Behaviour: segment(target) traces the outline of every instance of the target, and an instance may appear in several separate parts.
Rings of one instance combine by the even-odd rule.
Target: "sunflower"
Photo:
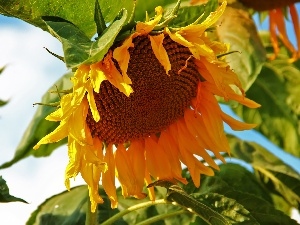
[[[114,44],[101,61],[93,64],[79,66],[71,79],[74,91],[61,97],[60,108],[46,117],[49,121],[61,121],[58,127],[39,141],[33,148],[37,149],[40,145],[56,142],[68,136],[68,147],[69,161],[65,174],[65,187],[70,188],[70,178],[74,178],[80,173],[88,185],[92,211],[96,210],[97,204],[104,202],[97,192],[100,181],[110,199],[112,208],[117,207],[115,176],[120,181],[123,197],[132,196],[144,199],[143,187],[157,180],[166,180],[186,184],[187,180],[182,175],[182,163],[187,167],[196,186],[200,186],[200,174],[212,176],[219,167],[212,158],[212,154],[225,163],[222,152],[229,152],[229,145],[224,132],[223,121],[235,130],[252,129],[255,125],[236,120],[222,111],[214,95],[222,97],[227,101],[234,100],[253,109],[260,105],[247,99],[237,76],[229,67],[221,56],[228,51],[228,45],[208,39],[207,29],[212,27],[225,10],[226,2],[224,2],[201,23],[179,28],[165,27],[158,31],[153,31],[162,18],[163,8],[157,6],[155,17],[145,22],[138,22],[133,33],[124,40]],[[148,189],[150,199],[155,200],[154,191],[152,187]],[[201,157],[207,164],[202,163]]]
[[[280,51],[279,46],[277,38],[277,32],[284,45],[288,48],[292,55],[289,61],[293,62],[300,58],[300,27],[299,18],[295,4],[295,3],[300,1],[298,0],[285,0],[287,1],[277,0],[260,1],[258,0],[240,0],[243,4],[260,12],[263,11],[268,11],[269,17],[269,26],[271,38],[271,42],[273,46],[274,51],[274,55],[269,58],[271,59],[275,59]],[[285,12],[289,12],[291,20],[293,24],[295,34],[298,47],[297,50],[290,41],[288,37],[285,25]]]

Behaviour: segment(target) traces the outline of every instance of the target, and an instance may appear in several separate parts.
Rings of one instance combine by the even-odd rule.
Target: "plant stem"
[[[143,208],[148,207],[153,205],[162,204],[170,204],[170,202],[169,202],[164,199],[159,199],[159,200],[144,202],[130,207],[118,213],[101,224],[102,225],[110,225],[117,220],[121,218],[125,215],[133,211]]]
[[[91,203],[89,199],[88,200],[88,201],[86,213],[86,218],[85,225],[98,225],[97,217],[97,213],[98,212],[97,208],[95,212],[91,212]]]
[[[183,213],[187,213],[188,211],[184,209],[182,210],[181,210],[173,212],[160,215],[155,216],[141,222],[135,225],[146,225],[151,224],[160,220],[170,217],[182,214]]]

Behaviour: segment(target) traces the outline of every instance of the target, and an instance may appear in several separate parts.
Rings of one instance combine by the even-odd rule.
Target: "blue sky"
[[[7,68],[0,77],[0,99],[10,100],[9,104],[4,107],[0,107],[0,156],[0,164],[10,160],[13,156],[15,150],[19,142],[35,111],[35,109],[32,104],[40,101],[42,94],[63,74],[67,71],[65,65],[59,60],[47,53],[44,48],[45,47],[58,54],[62,55],[62,51],[60,43],[49,34],[39,29],[27,24],[20,20],[8,17],[0,16],[0,67],[7,65]],[[11,194],[25,199],[31,204],[18,203],[0,204],[0,211],[1,221],[7,224],[24,224],[33,210],[45,199],[52,195],[65,190],[64,181],[64,171],[68,160],[66,152],[66,147],[61,147],[54,152],[50,157],[42,158],[37,158],[30,157],[5,170],[1,170],[0,173],[9,185]],[[254,131],[239,132],[234,134],[244,139],[257,142],[261,144],[285,161],[289,163],[300,173],[300,160],[295,159],[278,148],[261,135]],[[70,182],[74,185],[84,183],[79,175],[75,182]],[[268,26],[267,20],[259,27],[266,30]],[[288,25],[289,33],[293,37],[290,25]],[[227,113],[231,110],[227,107],[223,107]],[[14,216],[18,210],[18,217]],[[226,131],[231,132],[227,126]]]

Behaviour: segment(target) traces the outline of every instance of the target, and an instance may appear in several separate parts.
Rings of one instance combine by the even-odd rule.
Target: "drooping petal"
[[[82,176],[86,183],[87,183],[89,191],[89,195],[91,203],[91,211],[94,212],[95,212],[97,208],[97,204],[101,204],[104,202],[102,198],[100,196],[98,191],[99,189],[99,184],[100,176],[95,179],[94,174],[98,169],[94,164],[84,161],[82,166],[81,173]],[[97,173],[98,174],[100,175],[101,174]]]
[[[206,29],[210,27],[217,22],[217,21],[223,13],[226,7],[227,3],[226,1],[223,1],[221,6],[214,12],[211,12],[209,16],[205,20],[205,21],[199,24],[191,24],[185,27],[181,28],[174,32],[172,32],[166,27],[165,31],[170,37],[174,41],[186,47],[188,47],[191,52],[196,59],[200,59],[201,57],[205,57],[209,61],[216,60],[216,54],[210,46],[214,47],[214,44],[206,38],[205,33]],[[221,48],[224,49],[224,46]],[[221,45],[217,46],[221,47]]]
[[[294,30],[296,37],[298,49],[297,58],[300,58],[300,25],[299,18],[296,7],[294,4],[289,6],[290,12],[290,14],[292,19]]]
[[[100,115],[98,110],[96,104],[94,96],[92,87],[90,86],[88,87],[87,88],[87,93],[88,91],[87,98],[89,105],[91,111],[94,119],[96,123],[97,122],[100,120]]]
[[[219,170],[219,168],[218,166],[208,153],[206,151],[203,146],[199,145],[199,143],[197,143],[197,139],[190,133],[185,124],[184,119],[181,119],[177,121],[179,135],[180,133],[182,137],[182,142],[186,149],[193,155],[197,155],[203,158],[209,165],[215,169]]]
[[[130,47],[134,47],[134,45],[132,42],[133,39],[137,36],[139,35],[136,32],[132,34],[122,43],[122,45],[113,50],[113,58],[117,61],[122,72],[123,78],[126,84],[132,84],[131,79],[128,77],[127,72],[129,62],[130,58],[130,55],[128,50]]]
[[[170,69],[171,71],[171,66],[168,55],[163,45],[164,34],[162,32],[162,34],[154,36],[149,36],[151,43],[152,49],[156,57],[163,66],[166,71],[166,73],[167,75]]]
[[[157,6],[155,9],[156,15],[152,20],[145,22],[138,22],[136,26],[136,31],[142,35],[145,35],[152,31],[157,24],[158,24],[162,17],[163,9],[161,6]]]
[[[105,74],[102,70],[99,70],[98,65],[100,64],[96,63],[90,66],[91,70],[90,71],[90,77],[93,88],[96,93],[99,93],[101,84],[104,80],[107,80],[107,78]]]
[[[36,150],[37,149],[43,144],[47,144],[57,142],[68,136],[68,123],[67,125],[66,121],[62,121],[58,127],[53,131],[42,138],[42,139],[32,148]]]
[[[239,121],[230,116],[223,112],[221,112],[221,116],[224,122],[225,122],[234,130],[240,131],[243,130],[248,130],[253,128],[257,126],[257,124],[253,124],[245,123],[241,121]]]
[[[73,113],[70,117],[68,123],[68,135],[75,139],[77,142],[83,146],[86,145],[92,145],[93,143],[92,137],[89,129],[87,126],[86,122],[86,118],[88,111],[88,106],[89,108],[88,102],[86,98],[84,98],[81,103],[80,105]]]
[[[83,153],[81,150],[82,146],[79,145],[73,138],[69,137],[68,140],[68,150],[69,162],[66,168],[65,173],[65,185],[68,190],[70,190],[70,183],[69,179],[71,178],[75,178],[78,174],[80,172],[82,159],[83,157]]]
[[[227,1],[222,1],[221,7],[220,5],[216,10],[216,11],[210,13],[210,14],[201,24],[207,28],[210,27],[215,24],[218,20],[223,14],[225,10],[227,5]]]
[[[159,145],[157,143],[152,137],[149,137],[145,139],[145,149],[146,165],[148,170],[152,176],[153,177],[158,180],[173,180],[172,171],[171,166],[168,160],[168,157],[162,149],[163,148]]]
[[[72,108],[71,103],[71,102],[73,98],[73,94],[71,93],[72,94],[67,94],[61,97],[60,104],[60,108],[55,111],[47,116],[46,119],[46,120],[51,121],[59,121],[63,120],[71,115],[73,106]]]
[[[115,154],[115,161],[116,165],[117,177],[119,179],[122,189],[122,194],[124,197],[133,196],[137,198],[143,198],[147,196],[142,192],[142,186],[139,185],[137,179],[138,177],[135,176],[135,172],[136,172],[133,167],[134,162],[130,160],[130,157],[128,153],[122,144],[119,144],[117,150]],[[143,172],[142,176],[142,180],[143,182],[144,174],[144,170],[141,168],[137,168]]]
[[[103,73],[106,77],[109,82],[117,88],[128,97],[133,91],[132,87],[127,83],[124,81],[123,77],[117,69],[113,61],[112,60],[112,54],[110,51],[105,58],[101,62],[97,63],[97,67],[93,68],[99,73]]]
[[[111,202],[111,208],[116,208],[118,204],[117,199],[115,181],[115,160],[113,152],[112,145],[108,145],[110,146],[106,147],[106,152],[104,158],[104,162],[106,162],[107,166],[107,171],[102,174],[102,183],[103,187]]]
[[[161,132],[159,139],[158,144],[162,146],[162,148],[168,157],[168,161],[170,162],[172,173],[174,178],[182,183],[186,184],[187,182],[188,181],[184,178],[183,178],[181,174],[182,172],[181,164],[179,158],[179,151],[178,147],[170,134],[169,130]]]
[[[282,9],[278,8],[280,9],[274,9],[272,15],[273,16],[274,16],[275,23],[276,23],[279,34],[279,36],[286,47],[291,51],[293,55],[292,58],[297,58],[297,52],[293,45],[292,44],[289,40],[287,33],[285,24],[284,19],[284,15],[282,11]]]
[[[142,191],[144,184],[144,179],[146,166],[145,157],[144,146],[144,142],[140,140],[136,140],[138,141],[133,141],[131,142],[128,150],[127,151],[135,176],[135,181],[136,189],[140,192]]]

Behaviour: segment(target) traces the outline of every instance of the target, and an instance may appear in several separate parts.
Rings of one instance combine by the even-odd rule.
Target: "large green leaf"
[[[200,188],[196,189],[191,186],[188,187],[188,190],[194,192],[203,194],[216,193],[226,196],[228,198],[236,200],[239,204],[243,206],[255,219],[259,224],[268,225],[275,225],[288,224],[295,225],[298,223],[293,220],[282,212],[275,209],[272,203],[262,198],[261,194],[269,195],[269,193],[263,190],[261,186],[256,180],[255,176],[248,171],[243,167],[239,165],[235,164],[226,164],[220,166],[220,172],[218,172],[212,177],[201,177],[201,183]],[[251,183],[247,182],[247,178],[248,179],[252,180]]]
[[[67,66],[71,68],[76,67],[83,63],[91,63],[96,62],[101,60],[108,51],[108,50],[113,44],[115,39],[119,33],[126,20],[127,16],[127,12],[125,9],[121,11],[120,18],[116,19],[108,28],[104,30],[103,34],[94,42],[89,39],[80,29],[70,22],[56,17],[43,17],[51,33],[61,41],[63,46],[64,56],[64,60]]]
[[[226,60],[238,76],[241,82],[244,89],[247,90],[252,84],[256,79],[261,70],[262,66],[266,59],[265,55],[266,53],[264,48],[258,35],[255,24],[250,15],[249,12],[236,2],[234,4],[230,5],[226,8],[225,12],[219,20],[220,24],[216,27],[217,33],[219,38],[222,42],[230,44],[230,51],[237,51],[241,53],[234,53],[226,56]]]
[[[14,202],[18,201],[20,202],[27,203],[26,201],[20,198],[13,196],[9,194],[9,189],[7,185],[5,180],[4,180],[1,175],[0,178],[0,203]]]
[[[86,185],[82,186],[79,186],[71,189],[71,191],[65,191],[59,194],[53,196],[48,199],[37,208],[31,215],[31,216],[25,225],[58,225],[62,224],[67,225],[80,225],[85,224],[86,216],[86,212],[88,209],[88,203],[89,199],[88,194],[88,189]],[[102,222],[106,220],[115,214],[120,211],[117,209],[111,209],[109,200],[102,188],[100,193],[104,200],[104,203],[99,205],[97,214],[98,216],[98,222]],[[114,224],[119,225],[126,225],[127,223],[121,220]]]
[[[300,60],[292,64],[288,62],[289,56],[285,47],[281,45],[281,52],[275,60],[266,62],[260,74],[247,93],[247,97],[263,105],[258,109],[250,109],[241,105],[234,109],[237,114],[247,122],[259,124],[255,129],[256,129],[264,135],[271,141],[284,150],[298,157],[300,156],[300,106],[300,88]],[[262,34],[262,39],[268,52],[273,51],[274,50],[270,49],[269,36],[266,32]]]
[[[229,140],[231,147],[231,152],[232,156],[243,160],[251,164],[258,174],[262,182],[266,184],[269,190],[277,193],[281,195],[291,206],[295,207],[299,207],[300,201],[300,175],[296,171],[281,160],[270,152],[261,146],[253,142],[249,142],[243,141],[231,136]]]
[[[258,224],[257,222],[246,209],[235,200],[216,193],[209,193],[202,195],[198,193],[193,195],[194,196],[189,195],[176,185],[172,185],[169,189],[168,187],[167,200],[174,202],[186,208],[190,211],[197,214],[207,223],[213,225],[225,225],[235,223],[243,222],[243,224],[251,224],[253,225]]]
[[[56,148],[66,143],[66,139],[52,144],[47,145],[43,145],[37,150],[33,150],[33,146],[43,137],[54,130],[58,125],[59,123],[45,120],[45,117],[55,110],[55,107],[45,106],[38,106],[37,110],[31,122],[27,128],[17,148],[14,156],[12,160],[1,165],[0,169],[6,168],[23,159],[31,155],[38,157],[50,155]],[[70,79],[71,73],[67,73],[58,80],[46,93],[42,98],[42,103],[46,103],[45,104],[57,102],[59,101],[59,95],[55,93],[49,93],[49,91],[56,91],[55,85],[58,90],[66,90],[72,87]]]
[[[54,1],[50,0],[0,0],[0,13],[9,16],[11,16],[22,19],[22,20],[48,31],[48,29],[46,25],[43,21],[41,17],[44,16],[53,16],[62,18],[71,22],[76,25],[79,29],[83,31],[87,37],[91,38],[95,35],[96,31],[96,25],[94,21],[95,4],[95,0],[79,1],[58,0]],[[131,0],[100,0],[100,5],[103,16],[106,23],[110,23],[116,16],[122,8],[126,8],[130,15],[132,11],[133,1]]]
[[[84,224],[86,216],[86,211],[88,206],[87,201],[89,201],[87,185],[72,188],[70,192],[66,191],[51,197],[43,203],[33,212],[26,225],[57,225],[55,224],[75,225]],[[131,206],[148,201],[148,198],[140,200],[130,198],[124,199],[121,195],[121,188],[117,188],[117,195],[119,200],[118,209],[111,209],[110,203],[109,199],[104,190],[100,187],[99,192],[105,203],[98,205],[97,216],[99,224],[102,223],[113,216],[117,213],[126,209]],[[178,210],[178,207],[170,204],[166,205],[164,204],[141,209],[132,212],[120,218],[113,223],[115,225],[138,224],[140,222],[157,215],[165,213],[169,213]],[[167,222],[161,221],[154,224],[159,225],[172,224],[176,225],[189,224],[191,220],[191,217],[180,215],[179,217],[166,219]],[[157,197],[161,197],[166,193],[159,187],[156,191]]]

